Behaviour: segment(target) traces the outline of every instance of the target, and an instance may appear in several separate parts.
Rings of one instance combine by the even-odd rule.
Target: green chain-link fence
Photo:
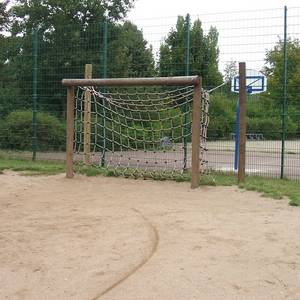
[[[266,92],[247,96],[247,148],[246,169],[247,173],[295,179],[300,180],[300,54],[300,8],[232,12],[213,14],[170,17],[163,19],[151,19],[119,22],[115,23],[108,21],[99,23],[64,26],[40,26],[21,35],[3,35],[0,50],[0,148],[2,152],[40,159],[64,159],[65,139],[66,92],[61,83],[62,78],[83,78],[85,64],[93,64],[93,78],[146,77],[159,76],[202,75],[205,89],[209,90],[224,84],[211,93],[210,120],[208,135],[208,161],[211,169],[225,171],[234,171],[234,145],[237,95],[231,92],[230,79],[237,72],[237,61],[245,61],[248,69],[262,71],[268,79],[268,88]]]

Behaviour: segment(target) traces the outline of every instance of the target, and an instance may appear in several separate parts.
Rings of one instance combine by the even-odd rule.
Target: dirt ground
[[[77,176],[70,181],[62,175],[44,177],[27,177],[10,172],[0,175],[0,299],[116,299],[120,300],[201,299],[300,299],[300,209],[288,206],[286,200],[266,199],[253,192],[246,192],[235,187],[203,187],[197,190],[190,190],[188,183],[160,182],[114,178]]]

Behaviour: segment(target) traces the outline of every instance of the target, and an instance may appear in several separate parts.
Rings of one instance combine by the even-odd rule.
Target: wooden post
[[[244,62],[240,62],[239,65],[239,106],[240,110],[239,115],[240,124],[239,135],[239,143],[238,164],[238,184],[245,182],[245,173],[246,151],[246,65]]]
[[[201,91],[202,81],[200,77],[200,81],[199,84],[195,84],[194,87],[193,105],[192,122],[192,155],[191,178],[191,188],[193,189],[198,187],[199,185],[199,166],[200,144],[200,125],[201,119],[200,121],[201,115]]]
[[[71,86],[67,88],[67,131],[66,152],[66,176],[67,178],[71,178],[74,176],[73,171],[73,151],[74,131],[74,88],[75,87]]]
[[[84,106],[84,164],[89,165],[91,162],[91,152],[90,154],[91,148],[91,98],[91,94],[89,91],[85,91]],[[91,79],[92,77],[92,65],[90,64],[86,64],[85,67],[85,79]]]

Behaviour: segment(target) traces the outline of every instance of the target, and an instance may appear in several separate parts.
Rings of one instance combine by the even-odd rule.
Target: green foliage
[[[26,1],[21,0],[12,2],[12,9],[7,12],[7,1],[0,2],[0,28],[10,31],[10,36],[0,35],[0,115],[3,119],[10,111],[30,108],[32,91],[32,29],[39,29],[38,38],[38,85],[39,97],[38,110],[50,112],[64,118],[65,110],[65,90],[61,85],[61,78],[83,78],[85,63],[93,63],[94,77],[101,77],[103,68],[103,37],[104,21],[108,21],[108,77],[137,77],[157,75],[151,47],[144,38],[142,31],[129,21],[119,22],[132,6],[135,0],[113,1],[106,0],[102,1],[95,0],[75,1],[47,0],[43,1],[32,0]],[[185,75],[186,40],[188,29],[190,34],[190,74],[197,74],[203,76],[205,86],[215,86],[222,82],[222,77],[218,69],[219,50],[218,45],[218,31],[214,26],[204,35],[201,21],[197,19],[187,28],[188,17],[179,16],[175,28],[171,29],[160,49],[159,72],[161,76]],[[260,96],[257,101],[247,102],[248,132],[263,133],[266,139],[281,139],[281,110],[283,90],[283,41],[279,41],[275,47],[267,52],[265,72],[268,77],[268,91]],[[287,138],[299,138],[300,126],[299,110],[300,106],[300,95],[298,91],[300,84],[300,44],[298,40],[288,40],[288,97]],[[234,125],[235,121],[236,97],[231,95],[229,85],[225,87],[226,93],[212,94],[211,101],[209,134],[211,138],[228,139],[231,132],[235,131]],[[111,124],[107,121],[107,130],[108,140],[112,138],[113,130],[121,132],[121,137],[131,136],[138,139],[138,148],[144,148],[143,140],[158,140],[162,137],[155,135],[155,125],[165,128],[164,134],[178,142],[182,136],[182,116],[176,116],[163,123],[157,122],[151,125],[146,122],[142,124],[129,124],[131,128],[111,128]],[[225,80],[230,79],[236,72],[236,62],[230,62],[225,69]],[[30,149],[31,138],[27,138],[27,145],[17,145]],[[132,147],[135,139],[127,139],[128,147]],[[8,24],[10,15],[12,22]],[[39,140],[43,140],[43,136],[39,136]],[[108,141],[108,147],[112,147]]]
[[[218,58],[219,54],[218,43],[218,33],[216,27],[211,27],[207,35],[204,35],[201,22],[198,18],[193,24],[191,28],[188,29],[189,19],[189,14],[186,18],[179,16],[177,20],[176,28],[171,30],[160,48],[160,55],[159,68],[161,76],[174,76],[185,75],[185,69],[186,65],[185,56],[187,46],[186,41],[186,36],[189,29],[190,33],[190,75],[199,75],[203,77],[203,82],[204,86],[216,86],[222,82],[222,76],[218,69]]]
[[[259,117],[256,117],[252,118],[247,118],[247,131],[253,133],[263,133],[265,139],[273,139],[277,140],[280,139],[281,135],[281,122],[279,118],[280,117],[269,117],[263,118]]]
[[[4,118],[6,115],[15,110],[22,109],[26,108],[26,107],[30,108],[30,101],[28,98],[20,96],[20,89],[14,89],[10,85],[6,86],[0,87],[0,118]]]
[[[227,94],[221,93],[215,93],[211,95],[210,112],[210,120],[208,129],[209,139],[228,139],[231,133],[235,131],[235,119],[236,101],[237,100]]]
[[[225,64],[224,73],[224,83],[226,83],[226,84],[223,88],[226,92],[227,93],[231,93],[231,84],[233,77],[237,75],[238,73],[238,65],[236,61],[231,61]]]
[[[131,111],[130,118],[126,118],[122,113],[112,113],[106,109],[105,130],[103,125],[104,123],[102,117],[98,115],[96,120],[95,114],[92,114],[92,122],[97,122],[98,126],[92,126],[92,142],[91,148],[95,145],[102,149],[104,140],[104,139],[98,137],[106,137],[105,146],[107,150],[114,151],[118,151],[122,148],[123,150],[128,149],[153,150],[161,150],[161,139],[164,137],[168,137],[174,143],[181,143],[183,138],[183,127],[184,113],[178,108],[166,107],[166,110],[148,112],[142,110],[139,112]],[[75,124],[77,135],[77,141],[83,141],[83,128],[81,119],[79,118]],[[189,118],[191,118],[189,109],[187,112]],[[190,127],[190,124],[188,120],[188,126]],[[94,134],[97,129],[97,135]],[[190,141],[190,135],[187,140]],[[188,128],[188,132],[190,132],[190,128]]]
[[[0,81],[5,88],[13,87],[23,98],[22,102],[27,102],[26,96],[32,95],[32,83],[33,29],[38,30],[38,72],[39,110],[50,111],[62,117],[66,109],[65,104],[65,90],[61,85],[61,78],[82,78],[84,74],[84,66],[87,62],[92,64],[94,77],[101,77],[104,63],[103,58],[104,50],[103,46],[104,22],[108,23],[108,77],[147,76],[154,76],[154,61],[151,48],[143,37],[142,31],[138,30],[136,26],[129,22],[120,23],[116,21],[122,20],[132,6],[134,0],[111,1],[107,0],[66,1],[54,0],[38,1],[34,0],[26,1],[19,0],[14,2],[11,10],[12,24],[9,29],[10,36],[2,37],[0,52]],[[0,107],[0,114],[4,115],[10,109],[6,107]],[[17,103],[16,97],[11,98],[11,103]]]
[[[218,38],[219,34],[216,28],[216,27],[211,26],[208,33],[205,37],[205,49],[204,53],[205,53],[204,57],[203,74],[203,85],[210,87],[214,87],[217,86],[222,83],[222,74],[219,72],[218,67],[218,61],[219,63],[218,56],[219,58]],[[198,66],[198,69],[196,73],[194,70],[194,74],[200,72],[201,70],[200,66]],[[207,77],[207,79],[204,78]]]
[[[32,113],[29,111],[14,111],[8,115],[0,125],[1,138],[0,143],[0,147],[3,149],[26,150],[31,150],[33,130],[32,127]],[[42,151],[61,150],[65,150],[65,124],[60,121],[57,118],[46,113],[37,113],[37,138],[38,150]]]
[[[247,128],[248,132],[258,133],[262,133],[264,134],[264,138],[270,140],[280,140],[281,138],[281,126],[282,120],[281,122],[280,116],[258,116],[251,118],[247,118]],[[292,139],[297,137],[298,130],[297,125],[291,118],[287,118],[288,138]]]
[[[28,108],[31,102],[31,93],[32,95],[31,86],[32,69],[31,52],[31,37],[23,37],[1,36],[0,34],[0,45],[1,43],[0,52],[0,116],[2,117],[12,110],[23,109]]]
[[[0,31],[8,27],[9,19],[9,13],[7,9],[7,6],[9,2],[10,1],[7,0],[0,2]],[[1,33],[0,35],[1,37]]]
[[[154,57],[153,59],[152,49],[144,38],[141,30],[138,30],[137,26],[127,20],[123,25],[116,25],[110,24],[109,29],[109,34],[108,49],[110,49],[108,53],[108,77],[150,77],[155,75]]]
[[[284,41],[280,40],[276,46],[271,50],[267,52],[266,57],[266,63],[265,72],[268,77],[268,94],[269,98],[273,99],[275,107],[280,108],[282,104],[283,95],[284,75],[284,57],[283,55]],[[288,63],[288,68],[287,72],[288,76],[288,103],[289,105],[297,107],[298,111],[300,108],[300,96],[299,92],[300,80],[300,43],[298,39],[293,40],[289,39],[287,43]]]
[[[111,1],[107,0],[84,0],[86,1],[78,0],[69,1],[53,0],[43,0],[45,1],[32,0],[26,1],[22,0],[18,0],[13,7],[12,10],[14,17],[14,22],[13,26],[15,31],[30,32],[34,28],[39,27],[43,31],[55,27],[65,25],[74,25],[76,24],[84,27],[90,24],[103,21],[106,13],[109,20],[116,21],[125,17],[129,9],[133,6],[134,0]]]
[[[280,111],[275,109],[273,105],[269,97],[256,95],[248,96],[246,105],[247,117],[247,133],[263,133],[264,139],[271,140],[281,140],[281,118]],[[237,101],[236,96],[231,93],[215,93],[211,95],[210,113],[209,134],[209,139],[228,139],[231,133],[235,133],[235,120]],[[291,110],[291,115],[287,117],[287,138],[292,139],[299,137],[299,114],[295,111],[294,115]]]

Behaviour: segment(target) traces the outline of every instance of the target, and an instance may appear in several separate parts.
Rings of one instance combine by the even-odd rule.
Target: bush
[[[26,150],[32,150],[32,137],[33,133],[32,124],[32,111],[13,111],[0,123],[0,147],[3,149]],[[37,147],[39,151],[65,150],[66,133],[65,132],[65,124],[55,117],[46,113],[41,112],[37,114]]]
[[[275,108],[271,100],[257,95],[253,95],[247,97],[247,133],[262,133],[265,139],[276,140],[280,140],[282,135],[281,114],[280,108]],[[230,137],[230,133],[235,133],[236,99],[227,94],[219,94],[217,93],[212,95],[210,109],[210,123],[208,129],[208,135],[210,140],[219,139],[227,139]],[[288,139],[293,139],[299,137],[300,127],[299,116],[299,112],[294,108],[289,107],[289,115],[286,120],[286,135]]]
[[[11,112],[15,110],[22,109],[30,108],[31,106],[31,99],[23,96],[20,96],[21,94],[20,90],[17,88],[9,86],[4,86],[6,87],[0,87],[0,117],[1,119],[8,115]],[[8,102],[7,99],[11,99]]]
[[[220,93],[212,94],[210,101],[210,109],[209,107],[210,115],[210,120],[208,128],[208,136],[210,140],[219,139],[229,139],[230,133],[235,131],[235,120],[236,102],[235,95],[232,95]]]
[[[271,140],[275,139],[277,140],[281,138],[281,121],[280,121],[279,117],[267,117],[263,118],[255,118],[247,119],[247,132],[250,133],[261,133],[263,134],[265,139],[271,139]]]

